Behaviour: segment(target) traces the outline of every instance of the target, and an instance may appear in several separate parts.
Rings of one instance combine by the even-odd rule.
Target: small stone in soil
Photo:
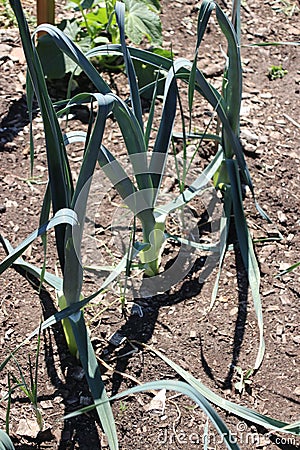
[[[293,392],[295,395],[300,396],[300,386],[298,386],[298,388],[297,386]]]
[[[300,344],[300,335],[297,335],[293,337],[293,342],[297,344]]]
[[[18,427],[16,433],[17,434],[21,436],[25,436],[33,438],[37,438],[36,437],[40,430],[39,425],[38,425],[36,420],[22,419],[20,419]]]

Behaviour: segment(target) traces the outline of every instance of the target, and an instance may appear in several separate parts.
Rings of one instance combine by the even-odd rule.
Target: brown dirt
[[[261,270],[261,292],[263,307],[266,353],[262,366],[252,379],[251,389],[240,396],[233,387],[237,378],[234,365],[247,369],[253,365],[258,347],[258,331],[253,305],[238,252],[228,252],[221,277],[219,293],[214,309],[206,316],[214,277],[210,277],[204,285],[198,283],[201,267],[200,258],[186,278],[168,292],[150,299],[136,299],[144,316],[130,315],[124,318],[117,285],[86,308],[86,315],[108,393],[114,394],[138,383],[159,379],[178,379],[177,374],[152,353],[140,346],[134,347],[127,342],[116,347],[109,343],[110,336],[118,331],[127,338],[151,345],[188,370],[220,396],[287,422],[299,421],[299,310],[300,280],[299,269],[281,278],[274,278],[278,271],[299,260],[300,249],[299,228],[299,98],[300,94],[299,49],[293,46],[263,47],[246,47],[251,43],[265,41],[299,41],[299,15],[287,16],[272,9],[272,2],[249,0],[242,9],[242,54],[244,66],[244,90],[241,129],[246,156],[258,201],[274,222],[269,226],[260,218],[249,196],[244,200],[249,227],[255,239],[281,234],[284,239],[257,243],[255,247]],[[1,233],[15,246],[38,226],[40,208],[47,178],[42,124],[38,114],[34,121],[36,150],[35,179],[30,181],[28,114],[25,99],[25,65],[20,48],[19,32],[12,27],[1,30],[0,65],[1,76],[0,129],[1,186],[0,201]],[[69,356],[60,325],[43,334],[39,361],[38,380],[39,401],[45,424],[43,432],[36,433],[33,408],[20,389],[14,391],[10,413],[10,432],[17,449],[105,449],[107,444],[95,415],[90,414],[62,422],[63,415],[92,401],[78,362]],[[147,409],[152,397],[148,394],[140,394],[112,404],[122,449],[200,449],[206,417],[187,398],[168,393],[165,409],[162,413],[152,413]],[[22,272],[11,268],[1,276],[1,298],[1,361],[38,325],[41,317],[48,317],[57,309],[53,290],[46,288],[40,292],[36,280]],[[172,46],[175,55],[192,58],[197,20],[197,3],[188,0],[162,1],[162,17],[165,48]],[[217,409],[236,437],[241,449],[300,449],[299,437],[274,433],[269,436],[266,431]],[[213,21],[205,38],[200,57],[200,66],[216,85],[220,85],[219,73],[223,63],[219,43],[220,36]],[[36,339],[15,356],[28,378],[28,354],[34,362]],[[26,254],[26,259],[34,264],[42,265],[43,246],[37,240]],[[1,372],[1,394],[8,391],[8,371],[19,377],[16,363],[12,363]],[[271,81],[267,78],[268,67],[281,64],[288,72],[284,78]],[[50,232],[47,269],[53,271],[57,260]],[[73,129],[85,127],[81,110],[68,125]],[[0,403],[0,427],[4,430],[7,400]],[[75,174],[81,157],[80,150],[76,148],[71,156]],[[209,431],[212,440],[209,448],[223,449],[226,445],[212,442],[217,437],[211,425]],[[122,92],[126,92],[125,77],[119,73],[114,80]],[[108,215],[107,203],[103,201],[98,212],[102,218]],[[200,130],[207,117],[201,111],[198,115]],[[212,149],[204,147],[204,157],[209,158]],[[128,298],[127,311],[132,307],[132,299]],[[87,278],[88,290],[93,286],[92,281]],[[4,259],[5,253],[1,246],[0,255]]]

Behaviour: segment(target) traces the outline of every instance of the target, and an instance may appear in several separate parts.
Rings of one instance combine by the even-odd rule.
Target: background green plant
[[[296,1],[282,0],[276,0],[272,2],[272,8],[278,13],[284,13],[286,16],[291,17],[299,13],[300,10],[298,5]]]
[[[0,3],[0,23],[1,27],[8,27],[12,25],[16,25],[17,24],[15,16],[10,5],[9,0],[1,0]]]
[[[272,65],[269,69],[268,72],[268,76],[271,81],[282,78],[289,72],[283,68],[281,65],[277,66],[276,65]]]
[[[117,0],[105,0],[105,2],[98,0],[75,0],[68,3],[67,7],[74,11],[74,18],[62,21],[58,26],[73,42],[75,42],[84,53],[97,45],[110,43],[115,44],[120,43],[119,28],[117,24],[114,9]],[[130,41],[135,44],[140,44],[145,37],[154,46],[161,46],[162,42],[162,34],[160,16],[159,18],[160,5],[159,0],[125,0],[125,18],[126,34]],[[72,59],[69,58],[54,45],[52,40],[47,36],[42,36],[39,40],[38,48],[45,75],[51,78],[61,78],[65,73],[72,72],[77,68],[76,74],[80,73],[81,70]],[[115,70],[123,69],[123,59],[112,55],[99,57],[94,60],[95,64],[102,69]]]

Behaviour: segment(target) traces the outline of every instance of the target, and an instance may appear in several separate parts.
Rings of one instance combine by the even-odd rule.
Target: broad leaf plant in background
[[[103,1],[97,0],[73,0],[68,2],[66,8],[71,11],[74,17],[70,19],[64,19],[58,26],[84,53],[100,44],[120,44],[120,36],[119,29],[114,12],[116,0],[107,0]],[[162,43],[162,36],[161,23],[159,15],[160,9],[160,5],[159,0],[125,0],[125,19],[126,33],[131,42],[135,44],[140,44],[145,37],[151,45],[155,47],[160,47]],[[57,79],[72,71],[77,67],[77,75],[81,70],[74,61],[65,56],[64,52],[59,49],[48,35],[40,36],[39,42],[37,47],[45,75],[49,78]],[[94,58],[94,62],[99,68],[114,71],[123,69],[122,60],[119,56],[105,56]]]
[[[161,272],[161,255],[166,239],[174,239],[189,248],[209,252],[219,252],[219,260],[215,286],[211,295],[211,309],[217,296],[219,279],[228,247],[230,225],[234,226],[244,266],[247,272],[260,332],[257,357],[250,372],[258,370],[263,360],[264,346],[262,313],[259,289],[259,270],[243,209],[243,187],[247,185],[254,199],[254,190],[239,138],[240,126],[239,121],[242,90],[242,74],[240,54],[240,1],[234,1],[231,21],[215,1],[203,0],[199,12],[198,29],[194,61],[181,58],[174,60],[137,48],[125,46],[126,6],[135,2],[115,3],[115,17],[110,9],[110,26],[116,21],[120,43],[107,44],[94,47],[85,53],[60,29],[48,24],[40,25],[31,38],[21,5],[19,0],[9,0],[17,18],[28,67],[27,92],[29,111],[32,118],[33,97],[37,100],[44,125],[49,181],[41,211],[40,228],[14,249],[3,239],[9,254],[0,265],[1,273],[13,264],[21,267],[55,288],[61,310],[46,320],[28,339],[62,319],[70,351],[80,359],[99,417],[111,449],[118,449],[117,431],[109,401],[132,393],[155,389],[170,389],[186,394],[204,410],[216,428],[224,437],[228,448],[239,449],[226,426],[213,408],[211,403],[252,422],[270,429],[300,434],[299,423],[289,424],[269,417],[223,399],[211,391],[189,373],[155,349],[151,350],[173,368],[185,382],[165,380],[149,383],[126,391],[111,399],[107,395],[87,328],[82,308],[121,275],[129,280],[136,267],[143,271],[145,284]],[[80,247],[84,229],[86,210],[92,180],[96,167],[100,167],[134,218],[130,242],[118,264],[113,267],[100,288],[88,297],[83,297],[84,271],[80,256]],[[212,107],[219,119],[221,132],[211,136],[204,132],[198,136],[183,127],[183,141],[192,137],[200,142],[213,137],[219,145],[215,156],[199,176],[187,186],[182,182],[180,193],[171,201],[162,205],[157,203],[168,158],[175,157],[170,150],[179,97],[179,81],[188,86],[189,114],[191,113],[196,95],[201,95]],[[49,97],[43,71],[35,45],[35,35],[40,32],[46,32],[55,45],[81,69],[94,85],[96,92],[79,94],[55,105]],[[209,186],[221,193],[224,212],[218,222],[220,239],[217,244],[204,244],[193,239],[194,229],[186,236],[174,236],[168,233],[167,218],[175,210],[183,211],[186,204],[207,190]],[[227,53],[222,92],[217,91],[198,68],[198,52],[212,12],[216,14],[217,21],[227,42]],[[42,235],[45,252],[47,248],[46,232],[55,226],[56,246],[61,272],[60,277],[28,263],[20,256],[35,239]],[[115,55],[123,58],[131,97],[125,101],[115,94],[90,61],[91,58]],[[81,130],[64,135],[57,118],[68,113],[71,107],[83,104],[97,110],[94,120],[90,122],[87,133]],[[119,127],[133,177],[129,176],[112,147],[104,144],[104,134],[112,116]],[[77,180],[73,183],[69,158],[69,145],[82,142],[84,154]],[[134,65],[135,60],[157,72],[157,80],[139,90]],[[149,142],[153,132],[159,84],[164,84],[162,108],[158,121],[159,125],[154,135],[154,144],[151,151]],[[140,95],[149,89],[152,98],[148,122],[144,124]],[[4,448],[12,448],[7,436],[0,434]],[[76,5],[83,9],[91,7],[92,2],[85,1]],[[142,236],[137,238],[136,229],[138,223],[142,226]],[[13,355],[9,355],[0,366],[2,371]],[[32,167],[34,162],[34,147],[31,151]],[[258,211],[267,218],[257,204]],[[90,18],[84,11],[86,21]]]

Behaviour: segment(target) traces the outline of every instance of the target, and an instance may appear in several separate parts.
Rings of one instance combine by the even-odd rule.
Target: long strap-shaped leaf
[[[115,5],[115,11],[120,33],[120,40],[125,63],[126,71],[129,83],[130,91],[130,95],[132,106],[133,111],[136,118],[142,130],[143,130],[143,124],[141,102],[138,87],[135,70],[128,50],[126,45],[125,36],[125,4],[117,1]]]
[[[51,194],[54,214],[60,209],[70,207],[70,203],[72,192],[72,179],[61,132],[55,112],[47,91],[45,80],[37,53],[33,43],[31,39],[27,23],[19,0],[11,0],[11,5],[18,21],[19,29],[30,77],[27,78],[28,83],[32,83],[33,89],[37,98],[42,115],[44,124],[47,153],[49,177],[51,189]],[[56,231],[56,237],[60,262],[63,268],[64,263],[63,247],[64,245],[64,225]],[[33,95],[29,95],[30,104]],[[30,86],[26,91],[31,92]]]
[[[91,392],[104,431],[108,440],[110,450],[118,450],[118,441],[115,422],[112,411],[111,406],[108,402],[108,398],[101,375],[99,367],[86,325],[84,319],[83,313],[81,312],[79,320],[74,321],[71,315],[70,321],[75,338],[82,366]]]
[[[239,135],[239,126],[240,110],[242,95],[242,72],[240,50],[237,35],[231,22],[220,7],[216,3],[216,16],[221,29],[227,40],[228,47],[227,52],[228,61],[225,74],[226,79],[225,82],[224,96],[227,107],[227,116],[233,131],[237,135]]]
[[[146,348],[155,354],[178,373],[182,378],[200,393],[209,401],[228,412],[246,420],[254,423],[267,429],[285,432],[300,435],[300,422],[291,423],[284,422],[259,413],[256,411],[241,405],[236,404],[221,397],[212,391],[197,379],[189,372],[185,370],[167,357],[162,353],[152,347],[142,344]]]
[[[77,215],[73,210],[65,208],[57,212],[52,219],[35,231],[30,235],[5,258],[0,264],[0,274],[2,273],[17,260],[17,259],[29,246],[36,238],[42,235],[52,228],[57,226],[61,224],[68,224],[72,226],[77,225]]]
[[[167,159],[169,146],[171,141],[175,117],[176,112],[177,96],[176,73],[180,68],[180,64],[178,65],[176,61],[173,66],[169,70],[165,85],[163,109],[158,132],[151,157],[150,166],[150,171],[152,178],[153,185],[156,190],[156,194],[154,200],[155,203],[159,191],[163,176]]]
[[[175,199],[169,203],[163,206],[160,206],[157,211],[157,214],[168,214],[182,206],[186,205],[190,201],[197,195],[199,195],[207,185],[219,167],[223,158],[222,151],[223,150],[219,149],[212,161],[208,165],[194,182],[187,188]]]
[[[237,39],[239,46],[241,42],[241,19],[240,14],[241,4],[241,0],[233,0],[232,3],[232,9],[231,20],[237,36]]]
[[[167,71],[171,68],[172,64],[171,60],[165,57],[149,51],[134,47],[128,46],[127,48],[132,59],[136,59],[143,63],[152,65],[153,67],[158,69],[160,68]],[[87,52],[85,55],[88,58],[92,58],[101,55],[106,55],[110,54],[121,55],[122,53],[122,48],[120,44],[109,44],[97,46]]]
[[[218,271],[216,275],[215,281],[212,292],[210,304],[206,313],[207,315],[213,307],[217,297],[220,279],[226,252],[228,248],[228,237],[231,217],[232,205],[232,201],[230,193],[225,192],[224,197],[224,215],[220,219],[220,237],[219,254]]]
[[[188,93],[189,105],[189,109],[191,113],[192,108],[195,90],[195,75],[197,66],[198,54],[200,45],[207,28],[208,23],[211,13],[215,7],[215,3],[209,0],[204,0],[201,5],[198,16],[197,31],[197,39],[194,58],[192,67],[190,75]]]
[[[74,234],[74,228],[68,227],[66,235],[65,264],[63,290],[67,306],[79,302],[82,287],[83,271],[80,255],[80,244],[82,240],[82,236],[87,202],[92,178],[95,168],[101,146],[106,120],[113,107],[115,100],[114,96],[109,93],[104,95],[100,94],[92,94],[98,104],[98,111],[95,124],[86,145],[83,162],[81,168],[72,201],[72,205],[78,213],[79,219],[79,226]],[[84,319],[83,312],[80,312],[78,320],[77,315],[70,316],[70,321],[81,361],[89,387],[95,402],[108,399],[95,354],[87,330]],[[110,450],[118,449],[118,442],[114,418],[111,408],[110,403],[103,403],[96,408],[105,433],[108,439]],[[81,95],[72,99],[72,103],[77,100],[84,101],[86,95]]]
[[[98,154],[98,162],[100,166],[125,203],[132,212],[135,215],[147,226],[151,229],[153,229],[155,224],[155,218],[151,207],[152,201],[153,189],[151,188],[145,192],[150,196],[145,199],[140,196],[137,189],[122,166],[109,150],[102,144]],[[64,137],[66,144],[70,142],[85,142],[87,133],[74,131],[69,133]],[[130,157],[135,164],[135,169],[141,177],[143,174],[142,168],[144,167],[145,162],[143,158],[139,158],[139,154],[135,154]],[[145,173],[145,177],[150,174]]]
[[[71,99],[65,107],[59,111],[60,115],[76,104],[86,103],[90,96],[95,96],[98,102],[101,114],[103,115],[103,106],[109,104],[110,106],[106,112],[107,116],[111,110],[114,113],[123,136],[137,182],[139,189],[152,189],[152,181],[149,172],[147,158],[147,150],[145,146],[144,138],[140,127],[136,117],[124,101],[112,93],[108,93],[103,96],[100,94],[80,94]],[[103,121],[101,128],[97,122],[94,127],[96,130],[98,137],[94,138],[95,143],[98,144],[98,151],[102,151],[105,147],[101,147],[101,140],[99,137],[103,132]],[[87,135],[80,132],[74,132],[71,136],[72,142],[78,140],[83,141]],[[116,160],[111,154],[110,161],[106,160],[106,155],[99,155],[100,162],[103,159],[101,166],[111,162],[111,159]],[[87,176],[79,185],[78,193],[87,180]],[[103,105],[101,107],[100,102],[100,98]],[[64,138],[68,141],[68,137]]]
[[[207,400],[199,391],[189,384],[179,381],[170,380],[166,379],[167,380],[161,380],[144,383],[144,384],[131,388],[112,397],[108,400],[113,401],[133,394],[155,390],[160,390],[165,389],[181,393],[189,397],[197,404],[198,404],[211,421],[218,432],[223,439],[228,449],[235,450],[239,450],[239,447],[234,437],[224,422]],[[92,410],[95,406],[88,406],[65,416],[65,420],[74,417]]]
[[[18,266],[42,281],[45,281],[49,285],[53,287],[58,291],[62,290],[63,283],[61,278],[51,273],[46,271],[43,274],[43,270],[26,261],[22,257],[18,257],[13,263],[13,265]],[[1,236],[0,237],[0,242],[2,242],[8,254],[12,254],[14,252],[14,248],[13,248],[8,240]]]
[[[252,241],[247,224],[243,208],[243,203],[241,193],[241,188],[237,164],[235,160],[227,159],[226,163],[230,179],[231,189],[231,193],[236,231],[243,262],[246,271],[248,275],[249,284],[252,292],[254,307],[258,322],[259,332],[259,347],[257,357],[254,365],[254,369],[257,370],[261,364],[264,355],[265,347],[263,332],[263,321],[261,299],[259,291],[260,281],[260,274],[258,265],[254,250]]]
[[[65,260],[63,290],[67,305],[78,301],[82,290],[83,272],[80,255],[80,245],[82,238],[87,201],[91,183],[98,157],[99,149],[101,145],[107,117],[112,108],[113,98],[108,94],[104,95],[95,93],[90,95],[82,94],[72,99],[72,103],[77,100],[84,101],[84,99],[92,97],[98,102],[98,110],[94,126],[87,143],[75,190],[71,204],[73,209],[77,203],[76,211],[78,216],[78,227],[68,227],[66,231]],[[77,201],[80,195],[80,202]],[[76,242],[73,241],[76,236]]]

